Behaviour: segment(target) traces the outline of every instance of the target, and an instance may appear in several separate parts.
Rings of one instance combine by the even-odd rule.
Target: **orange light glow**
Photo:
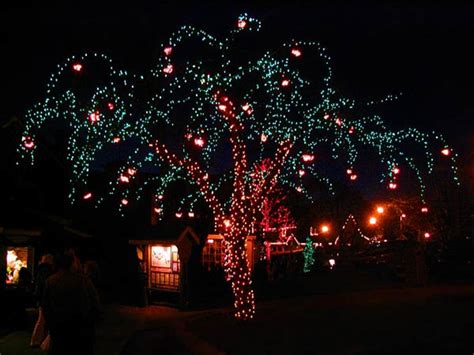
[[[321,232],[324,233],[328,233],[330,229],[329,226],[324,224],[324,225],[321,226]]]
[[[370,225],[374,225],[377,224],[377,218],[375,217],[370,217],[369,222]]]
[[[431,237],[431,234],[427,232],[425,234],[424,232],[424,237],[427,239]]]
[[[425,206],[421,208],[421,212],[423,213],[427,213],[428,211],[428,207]]]
[[[383,214],[385,210],[384,211],[384,207],[380,206],[378,206],[376,210],[377,210],[377,213],[382,214]]]
[[[225,227],[225,228],[229,228],[231,225],[231,221],[228,219],[224,219],[223,223]]]

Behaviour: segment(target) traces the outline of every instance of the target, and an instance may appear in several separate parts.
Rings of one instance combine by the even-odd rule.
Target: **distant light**
[[[188,217],[190,218],[194,218],[195,215],[194,212],[190,211],[189,213],[188,211]]]
[[[108,102],[108,104],[107,105],[109,110],[114,110],[115,106],[112,102]]]
[[[172,53],[173,48],[170,46],[166,47],[165,47],[163,51],[164,51],[165,55],[168,56]]]
[[[302,169],[301,168],[298,172],[300,177],[304,176],[305,175],[305,171]]]
[[[451,150],[449,148],[445,148],[441,150],[441,154],[443,154],[445,156],[449,156],[451,154]]]
[[[358,176],[356,174],[352,174],[351,176],[350,174],[350,180],[354,180],[353,181],[357,179]]]
[[[212,244],[214,243],[214,240],[213,239],[209,239],[208,238],[207,243]]]
[[[129,175],[134,176],[136,174],[137,170],[134,168],[128,168],[127,171]]]
[[[401,216],[401,218],[406,218],[406,214],[403,213]]]
[[[219,110],[223,112],[225,112],[227,109],[227,105],[223,104],[219,104],[218,107]]]
[[[353,170],[351,169],[347,169],[346,172],[349,176],[350,175],[353,173]]]
[[[291,54],[295,57],[300,57],[302,54],[301,50],[297,48],[293,48],[291,51]]]
[[[302,192],[302,188],[298,186],[296,189],[298,192]]]
[[[392,182],[390,183],[389,184],[389,189],[393,190],[397,189],[397,184]]]
[[[355,127],[351,126],[348,131],[349,134],[353,134],[355,129],[353,128]]]
[[[324,233],[328,233],[330,228],[329,227],[328,225],[322,225],[321,228],[321,232]]]
[[[176,212],[175,215],[177,218],[181,218],[182,217],[182,213],[180,212]]]
[[[428,239],[429,238],[431,237],[431,234],[427,232],[425,232],[424,235],[424,237]]]
[[[369,222],[370,225],[375,225],[377,222],[377,218],[375,217],[370,217]]]
[[[400,173],[400,169],[398,167],[394,167],[392,170],[393,174],[395,174],[396,175]]]
[[[121,138],[119,137],[114,137],[112,141],[114,143],[120,143],[121,142]]]
[[[225,227],[225,228],[229,228],[231,225],[231,221],[228,219],[224,219],[223,223]]]
[[[283,79],[281,83],[282,86],[285,87],[289,86],[290,82],[288,79]]]
[[[343,125],[342,124],[342,120],[339,118],[338,117],[335,121],[335,123],[339,126]]]
[[[161,194],[156,197],[160,200],[164,199],[163,198],[163,194],[162,196]]]
[[[154,210],[155,213],[160,214],[162,211],[162,209],[157,207],[155,207]]]
[[[263,133],[262,133],[260,138],[261,140],[261,142],[266,142],[268,138],[268,136]]]
[[[329,264],[331,268],[334,267],[335,263],[335,259],[332,259],[332,258],[328,260]]]
[[[428,207],[425,206],[421,208],[421,212],[423,213],[427,213],[428,211]]]
[[[380,206],[378,206],[376,210],[377,210],[377,213],[382,214],[384,213],[384,207]]]
[[[88,192],[83,195],[83,199],[86,200],[91,199],[92,195],[92,193],[90,192]]]
[[[121,200],[121,204],[126,206],[127,204],[128,206],[129,201],[128,200],[124,198],[124,199]]]
[[[74,71],[79,72],[81,72],[83,67],[82,64],[78,63],[74,63],[72,67]]]
[[[195,145],[201,148],[204,147],[205,143],[205,140],[203,138],[199,137],[195,138],[194,139],[194,145]]]

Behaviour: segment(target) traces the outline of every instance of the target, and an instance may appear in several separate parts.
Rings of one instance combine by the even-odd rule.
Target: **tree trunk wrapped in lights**
[[[396,193],[401,165],[413,170],[419,184],[422,198],[425,191],[424,178],[433,172],[435,155],[426,149],[424,164],[416,166],[412,146],[437,147],[438,159],[449,160],[456,181],[455,153],[444,141],[440,135],[423,133],[415,129],[389,131],[377,115],[360,115],[369,106],[396,99],[392,94],[379,101],[358,103],[339,94],[332,85],[332,69],[327,51],[318,42],[292,41],[283,45],[280,51],[240,49],[247,43],[234,41],[240,33],[260,30],[261,22],[245,14],[240,16],[229,35],[221,39],[189,26],[183,26],[163,44],[163,51],[154,68],[143,75],[134,74],[115,66],[109,57],[95,53],[69,57],[49,79],[45,99],[26,112],[24,132],[18,149],[22,157],[33,159],[38,146],[42,144],[38,131],[47,120],[65,119],[70,128],[68,155],[72,171],[69,197],[72,202],[97,205],[105,200],[114,202],[123,216],[141,196],[145,186],[152,186],[155,198],[153,211],[163,217],[167,187],[180,179],[189,182],[195,192],[185,197],[189,216],[194,216],[193,207],[197,200],[204,200],[213,214],[215,231],[224,233],[226,249],[226,274],[234,292],[236,316],[245,320],[253,317],[255,309],[245,245],[248,234],[259,227],[263,201],[277,184],[310,199],[312,194],[305,188],[306,177],[311,176],[332,191],[332,182],[316,167],[321,146],[328,148],[330,158],[344,162],[348,183],[355,185],[365,172],[357,170],[360,149],[372,148],[384,168],[380,179],[391,194]],[[90,172],[96,162],[112,147],[124,143],[132,152],[103,191],[90,188]],[[304,77],[304,64],[320,61],[326,69],[321,80]],[[82,77],[89,72],[106,71],[98,79],[95,90],[89,91],[94,84],[92,76]],[[149,165],[154,165],[156,176],[145,176],[140,173]],[[231,147],[231,158],[214,158],[217,154],[229,151],[225,144]],[[193,39],[192,53],[180,44]],[[211,174],[217,159],[221,164],[219,174]],[[225,194],[225,186],[231,182],[233,188],[231,196]],[[264,160],[271,162],[263,169],[254,169]],[[196,43],[205,47],[201,54]],[[184,214],[175,210],[177,219]],[[309,61],[299,61],[304,55]],[[189,54],[198,59],[188,60]]]

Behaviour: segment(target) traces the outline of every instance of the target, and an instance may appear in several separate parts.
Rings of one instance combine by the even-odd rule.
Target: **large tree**
[[[389,131],[377,115],[363,113],[367,106],[393,99],[391,95],[379,101],[359,104],[342,96],[334,89],[329,55],[318,42],[292,41],[273,51],[250,45],[250,32],[260,30],[260,22],[244,14],[239,17],[229,35],[221,39],[189,26],[182,27],[163,44],[161,54],[154,69],[140,76],[116,67],[107,56],[95,53],[69,57],[50,78],[45,99],[27,112],[20,151],[22,155],[33,157],[38,141],[38,131],[48,119],[62,119],[70,128],[68,155],[72,167],[70,198],[73,203],[82,199],[99,203],[106,198],[116,199],[118,207],[123,213],[149,184],[155,189],[155,212],[161,214],[167,186],[177,180],[187,181],[196,191],[186,197],[190,206],[199,198],[205,201],[213,215],[215,231],[225,235],[226,247],[225,271],[234,293],[235,316],[241,319],[251,319],[256,311],[245,245],[246,238],[259,224],[263,200],[277,183],[311,198],[304,182],[318,180],[331,191],[330,174],[326,177],[317,166],[320,148],[327,147],[331,158],[344,162],[342,172],[353,183],[362,173],[357,170],[360,153],[372,149],[383,169],[381,180],[390,189],[396,189],[399,167],[404,165],[412,169],[419,180],[422,195],[424,191],[422,176],[433,171],[434,155],[428,148],[443,149],[454,160],[453,153],[440,136],[424,134],[415,129]],[[105,191],[92,191],[88,184],[91,169],[110,157],[114,145],[125,146],[133,151]],[[424,164],[419,168],[413,150],[402,153],[401,148],[415,145],[423,148]],[[151,170],[156,176],[139,180],[141,172]],[[270,159],[264,170],[254,168],[264,159]]]

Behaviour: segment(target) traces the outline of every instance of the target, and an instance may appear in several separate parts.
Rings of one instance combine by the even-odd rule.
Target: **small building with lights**
[[[129,244],[135,246],[137,256],[140,266],[141,271],[146,278],[146,288],[149,295],[159,292],[168,292],[181,294],[179,296],[185,297],[188,279],[189,265],[193,255],[196,255],[201,243],[199,236],[192,227],[186,226],[178,230],[153,228],[146,233],[143,239],[139,239],[129,240]]]
[[[208,234],[207,239],[202,251],[202,264],[206,270],[210,271],[217,268],[223,268],[224,264],[225,248],[224,241],[224,237],[220,234]],[[255,236],[248,236],[246,242],[246,249],[249,267],[251,272],[253,271],[256,259],[258,254],[257,247],[255,242],[256,238]]]

